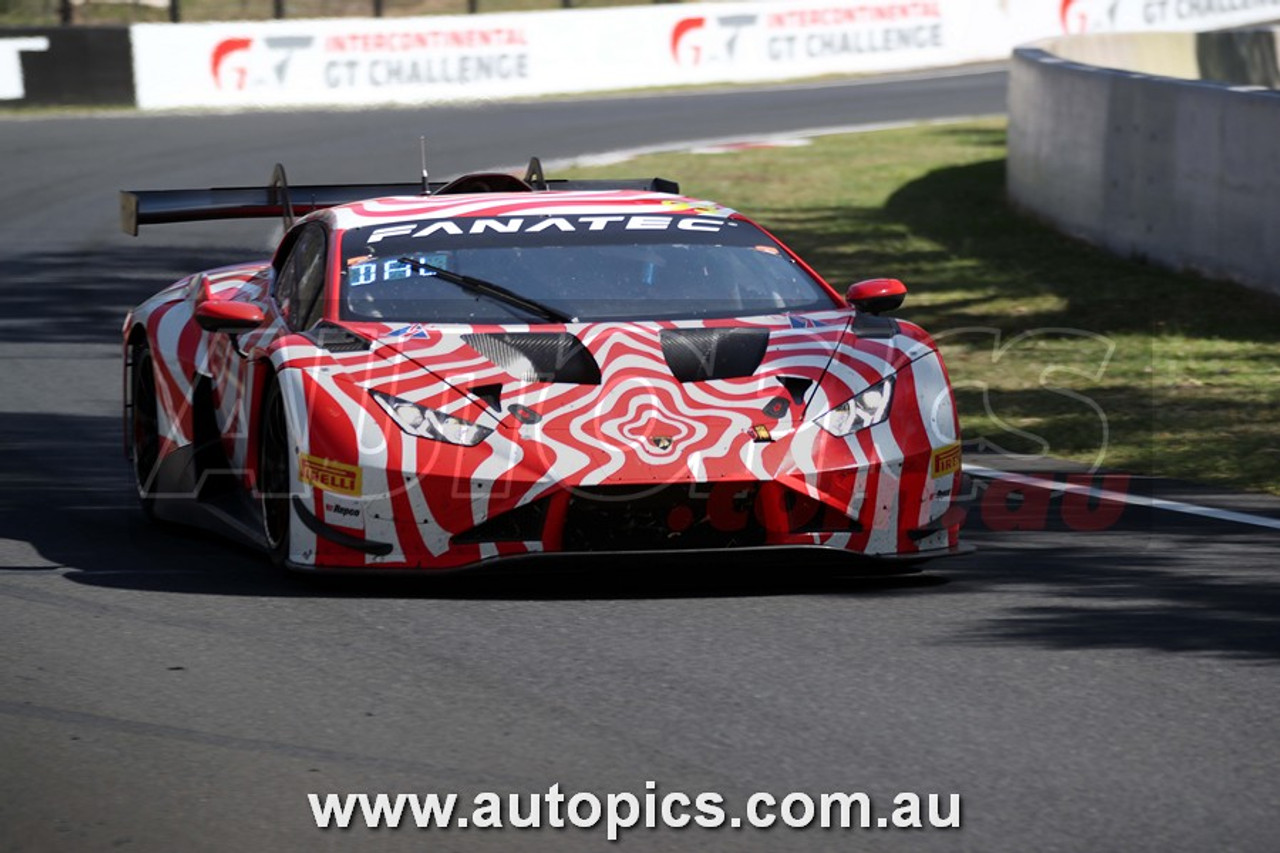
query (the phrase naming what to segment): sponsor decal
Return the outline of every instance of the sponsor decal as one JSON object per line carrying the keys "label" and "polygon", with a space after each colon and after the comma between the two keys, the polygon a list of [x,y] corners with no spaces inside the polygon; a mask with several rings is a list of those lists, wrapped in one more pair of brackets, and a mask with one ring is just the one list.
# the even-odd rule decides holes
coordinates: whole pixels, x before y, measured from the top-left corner
{"label": "sponsor decal", "polygon": [[354,529],[364,529],[363,507],[360,501],[334,494],[325,493],[322,501],[323,511],[323,520],[329,525]]}
{"label": "sponsor decal", "polygon": [[374,245],[385,239],[397,237],[423,238],[439,234],[457,237],[466,236],[480,236],[492,233],[509,234],[559,233],[679,230],[716,233],[724,227],[726,220],[680,215],[633,214],[629,215],[592,215],[521,217],[485,217],[431,220],[425,224],[416,222],[379,227],[373,230],[366,241],[368,245]]}
{"label": "sponsor decal", "polygon": [[325,459],[304,453],[299,455],[299,479],[304,483],[318,487],[326,491],[353,496],[358,496],[361,492],[361,472],[359,467]]}
{"label": "sponsor decal", "polygon": [[1060,0],[1059,17],[1062,32],[1069,34],[1173,28],[1180,29],[1219,26],[1232,22],[1243,23],[1251,17],[1259,20],[1266,14],[1262,10],[1273,9],[1280,13],[1280,0]]}
{"label": "sponsor decal", "polygon": [[675,24],[672,30],[670,45],[671,53],[677,64],[689,66],[733,61],[737,52],[739,39],[745,30],[756,26],[760,17],[753,14],[729,14],[709,19],[701,16],[682,19]]}
{"label": "sponsor decal", "polygon": [[685,67],[734,64],[783,63],[821,60],[851,55],[934,50],[945,47],[942,5],[936,0],[910,0],[903,2],[823,6],[794,9],[763,14],[735,14],[712,17],[688,17],[677,22],[671,30],[670,51],[675,64]]}
{"label": "sponsor decal", "polygon": [[961,446],[958,442],[934,450],[931,456],[931,472],[933,479],[944,477],[960,471],[962,462]]}
{"label": "sponsor decal", "polygon": [[240,38],[223,39],[212,50],[209,67],[217,88],[239,91],[268,85],[283,86],[288,82],[290,68],[297,52],[310,49],[316,39],[305,35],[266,36],[260,39]]}
{"label": "sponsor decal", "polygon": [[391,330],[387,333],[387,337],[401,339],[415,338],[422,339],[433,337],[431,331],[422,324],[415,323]]}
{"label": "sponsor decal", "polygon": [[1060,19],[1063,33],[1082,33],[1101,30],[1110,30],[1115,28],[1116,15],[1120,0],[1062,0],[1060,10]]}
{"label": "sponsor decal", "polygon": [[691,212],[703,215],[727,216],[733,213],[732,210],[712,202],[701,201],[697,202],[681,199],[664,199],[661,204],[663,209],[672,212]]}
{"label": "sponsor decal", "polygon": [[302,35],[277,35],[262,37],[231,37],[220,40],[210,52],[209,66],[216,88],[226,91],[242,91],[264,88],[382,89],[389,90],[441,85],[463,86],[490,81],[506,81],[530,76],[527,34],[520,28],[499,27],[444,30],[342,33],[324,36]]}

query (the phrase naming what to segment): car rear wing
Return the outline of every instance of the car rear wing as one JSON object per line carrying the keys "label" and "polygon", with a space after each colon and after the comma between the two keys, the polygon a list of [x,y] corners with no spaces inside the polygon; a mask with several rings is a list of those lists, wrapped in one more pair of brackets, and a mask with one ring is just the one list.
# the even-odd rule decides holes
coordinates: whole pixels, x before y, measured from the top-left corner
{"label": "car rear wing", "polygon": [[483,173],[466,175],[448,182],[423,181],[410,183],[315,185],[289,186],[282,165],[276,164],[268,186],[173,190],[127,190],[120,193],[121,226],[125,233],[135,236],[143,225],[245,218],[284,218],[287,228],[295,217],[338,205],[379,197],[489,192],[577,191],[626,189],[677,194],[680,188],[676,182],[661,178],[584,180],[546,178],[537,157],[531,159],[524,179],[503,173]]}

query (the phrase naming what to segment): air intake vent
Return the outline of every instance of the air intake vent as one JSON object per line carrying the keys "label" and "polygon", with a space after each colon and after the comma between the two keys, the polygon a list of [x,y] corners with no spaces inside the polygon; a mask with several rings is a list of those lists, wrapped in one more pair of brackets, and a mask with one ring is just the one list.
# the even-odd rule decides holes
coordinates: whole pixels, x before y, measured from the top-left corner
{"label": "air intake vent", "polygon": [[751,376],[761,363],[768,345],[769,334],[767,329],[732,327],[720,328],[670,329],[661,331],[661,343],[664,356],[675,377],[682,382],[728,379]]}
{"label": "air intake vent", "polygon": [[463,340],[474,349],[518,379],[525,382],[553,382],[592,385],[598,385],[601,380],[601,373],[598,365],[590,353],[575,336],[569,333],[505,333],[464,335]]}
{"label": "air intake vent", "polygon": [[317,323],[306,335],[318,346],[331,352],[351,352],[368,350],[371,345],[370,341],[342,327],[326,322]]}

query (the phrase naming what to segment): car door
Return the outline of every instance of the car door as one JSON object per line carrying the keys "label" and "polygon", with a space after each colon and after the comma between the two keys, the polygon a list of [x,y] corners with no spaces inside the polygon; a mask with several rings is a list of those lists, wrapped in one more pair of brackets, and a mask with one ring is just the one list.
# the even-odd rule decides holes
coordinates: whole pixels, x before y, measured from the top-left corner
{"label": "car door", "polygon": [[308,222],[299,225],[285,236],[266,275],[264,309],[269,321],[263,328],[238,335],[215,335],[209,345],[209,365],[215,417],[225,452],[233,467],[244,475],[250,470],[256,441],[252,414],[260,400],[265,376],[264,358],[272,341],[282,334],[305,331],[322,319],[325,305],[325,277],[328,241],[328,232],[320,223]]}

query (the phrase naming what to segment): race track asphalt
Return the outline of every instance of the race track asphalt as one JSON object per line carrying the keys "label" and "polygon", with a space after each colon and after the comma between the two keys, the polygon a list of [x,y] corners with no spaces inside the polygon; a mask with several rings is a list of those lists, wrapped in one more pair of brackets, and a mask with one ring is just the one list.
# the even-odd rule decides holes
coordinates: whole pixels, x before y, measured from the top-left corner
{"label": "race track asphalt", "polygon": [[[961,795],[960,829],[632,829],[617,849],[772,851],[1274,851],[1280,848],[1280,580],[1280,532],[1265,526],[1126,505],[1113,514],[1086,500],[977,497],[965,536],[980,550],[900,581],[873,581],[787,563],[745,565],[731,556],[696,570],[597,563],[576,574],[542,568],[440,584],[314,583],[274,574],[258,556],[193,532],[147,525],[136,507],[121,446],[118,332],[125,310],[180,273],[264,253],[271,227],[260,222],[174,226],[126,238],[116,224],[116,190],[257,183],[282,159],[294,182],[413,180],[419,133],[430,135],[434,174],[707,138],[1003,111],[1001,68],[798,87],[378,112],[0,118],[0,443],[0,851],[611,850],[602,830],[316,830],[307,793],[386,792],[595,792],[720,792],[735,815],[752,792],[869,792],[883,816],[897,791]],[[1106,485],[1280,519],[1280,502],[1137,479]]]}

